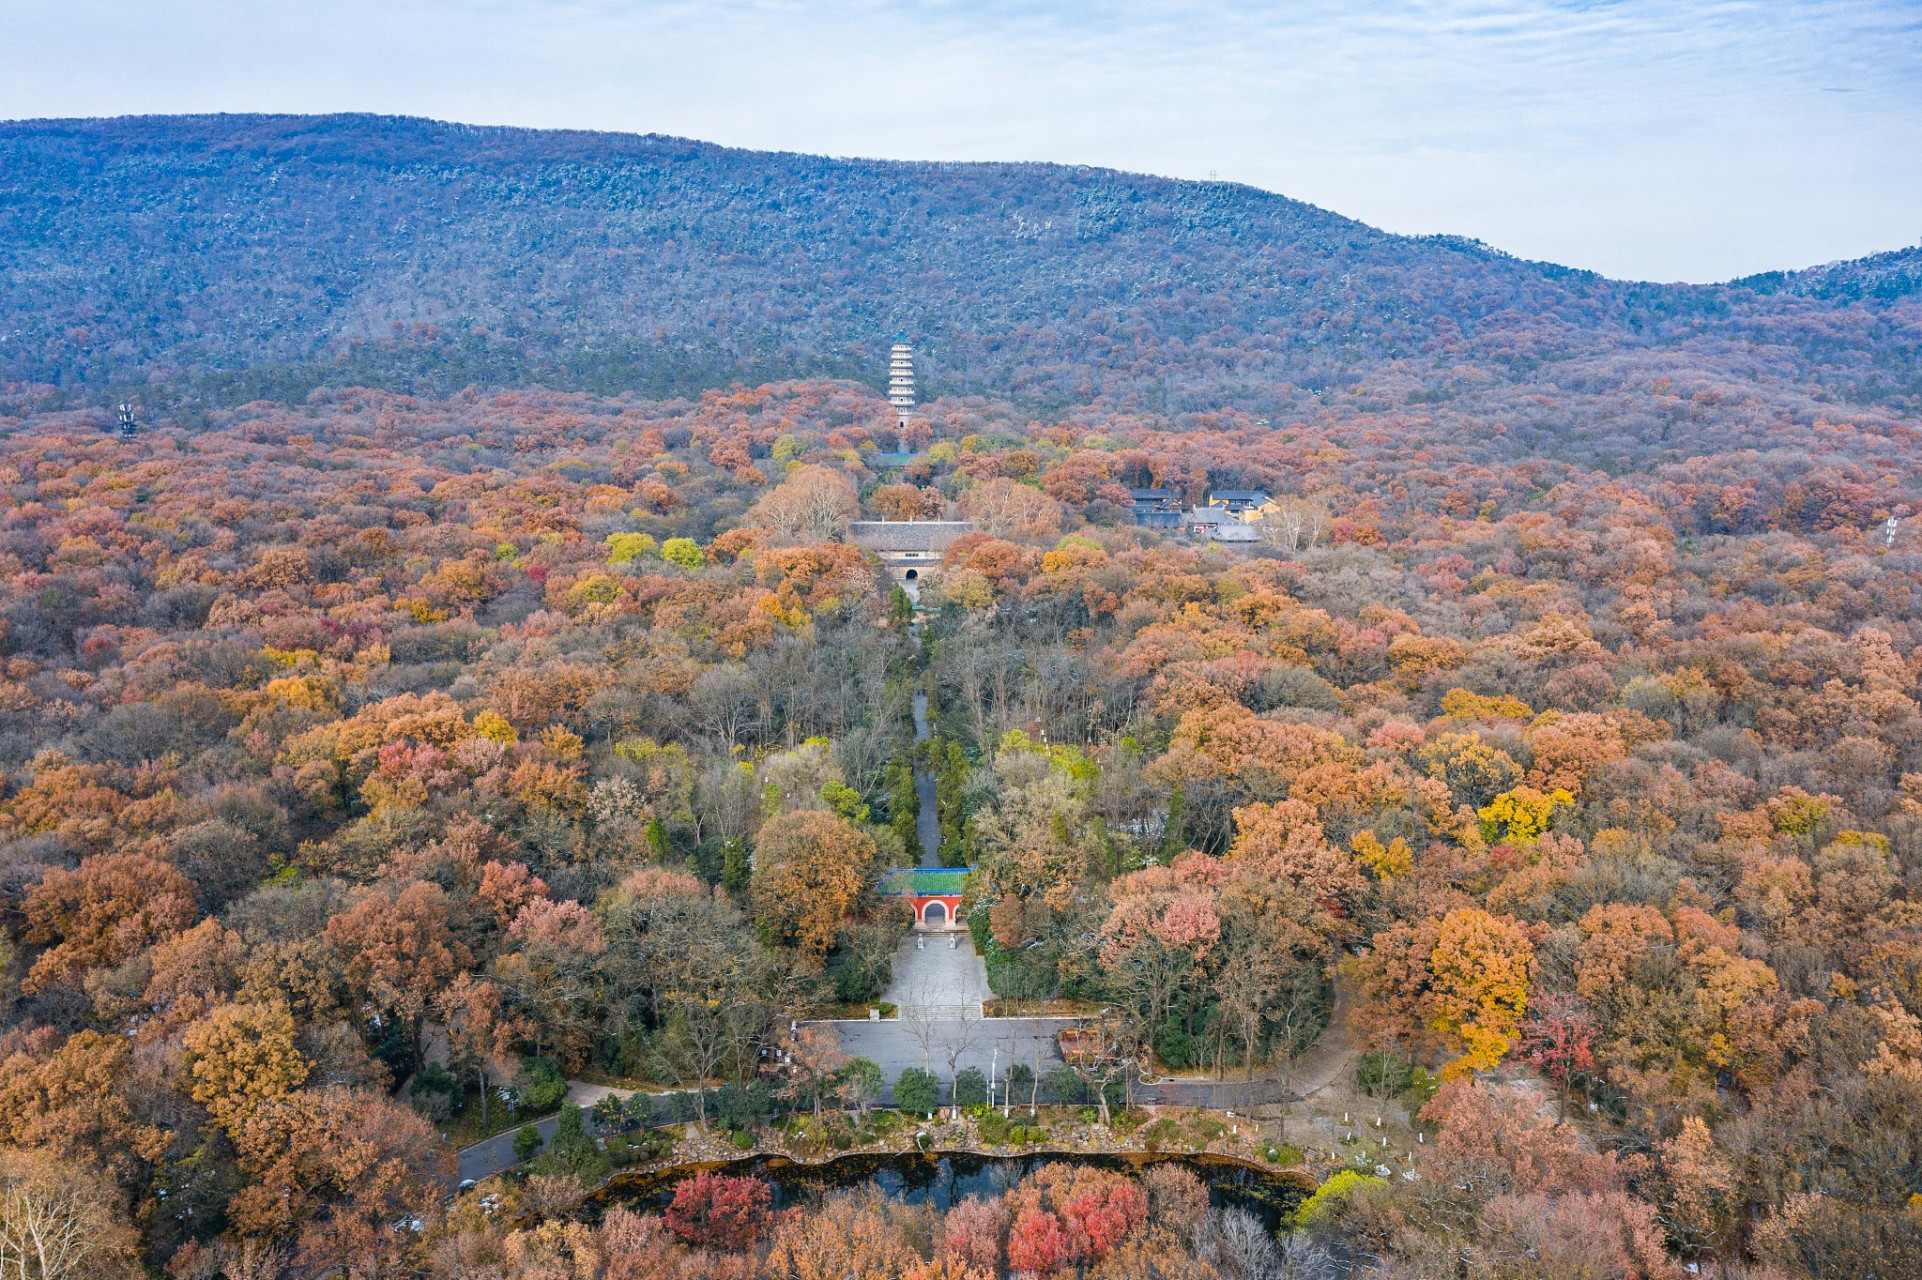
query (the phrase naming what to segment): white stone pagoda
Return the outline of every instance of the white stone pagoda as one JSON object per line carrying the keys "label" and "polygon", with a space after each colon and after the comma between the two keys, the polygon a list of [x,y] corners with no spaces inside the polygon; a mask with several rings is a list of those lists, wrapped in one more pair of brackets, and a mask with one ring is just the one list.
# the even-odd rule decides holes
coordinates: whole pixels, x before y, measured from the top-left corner
{"label": "white stone pagoda", "polygon": [[916,406],[915,381],[913,359],[913,348],[902,335],[892,346],[890,359],[888,399],[896,410],[902,424],[906,424],[909,412]]}

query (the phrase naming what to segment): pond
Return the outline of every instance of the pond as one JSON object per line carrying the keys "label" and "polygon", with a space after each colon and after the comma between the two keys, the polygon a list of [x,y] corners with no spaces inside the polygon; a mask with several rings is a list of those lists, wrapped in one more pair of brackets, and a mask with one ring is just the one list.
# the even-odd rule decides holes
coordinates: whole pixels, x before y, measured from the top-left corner
{"label": "pond", "polygon": [[1196,1174],[1208,1188],[1213,1203],[1250,1210],[1273,1229],[1317,1186],[1312,1177],[1297,1171],[1269,1169],[1222,1156],[1135,1153],[1125,1154],[1035,1153],[1003,1156],[964,1152],[852,1154],[818,1162],[798,1161],[782,1155],[758,1155],[733,1161],[688,1164],[617,1175],[597,1198],[603,1205],[622,1204],[637,1208],[660,1209],[668,1204],[678,1183],[702,1171],[756,1177],[771,1185],[775,1207],[812,1203],[834,1190],[871,1186],[893,1199],[912,1204],[928,1203],[943,1211],[970,1195],[997,1196],[1011,1189],[1029,1173],[1048,1163],[1071,1163],[1136,1175],[1157,1164],[1178,1164]]}

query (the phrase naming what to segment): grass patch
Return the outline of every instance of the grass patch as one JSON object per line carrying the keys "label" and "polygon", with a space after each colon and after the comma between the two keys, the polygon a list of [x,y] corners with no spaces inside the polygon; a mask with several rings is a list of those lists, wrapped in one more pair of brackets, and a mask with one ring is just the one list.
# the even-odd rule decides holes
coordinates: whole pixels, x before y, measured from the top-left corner
{"label": "grass patch", "polygon": [[838,1002],[814,1006],[812,1017],[829,1020],[869,1020],[871,1011],[879,1010],[880,1020],[898,1019],[898,1007],[892,1003],[884,1001],[868,1002]]}

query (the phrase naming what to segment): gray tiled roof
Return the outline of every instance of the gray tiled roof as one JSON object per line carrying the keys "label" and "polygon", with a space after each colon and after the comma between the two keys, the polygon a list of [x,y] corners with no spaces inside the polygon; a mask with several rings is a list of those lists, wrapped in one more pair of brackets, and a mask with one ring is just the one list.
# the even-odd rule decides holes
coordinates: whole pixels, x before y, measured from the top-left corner
{"label": "gray tiled roof", "polygon": [[859,521],[850,525],[849,540],[857,545],[879,551],[943,551],[962,536],[974,530],[974,524],[964,521]]}

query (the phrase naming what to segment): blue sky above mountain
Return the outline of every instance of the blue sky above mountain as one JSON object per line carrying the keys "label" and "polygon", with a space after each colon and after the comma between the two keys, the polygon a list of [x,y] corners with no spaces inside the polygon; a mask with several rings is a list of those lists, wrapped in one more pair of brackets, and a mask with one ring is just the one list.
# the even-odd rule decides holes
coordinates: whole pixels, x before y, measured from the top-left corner
{"label": "blue sky above mountain", "polygon": [[32,0],[0,9],[0,115],[14,117],[220,110],[374,110],[489,123],[656,131],[751,147],[898,158],[1052,160],[1253,183],[1398,231],[1474,235],[1508,251],[1632,278],[1710,280],[1902,247],[1922,236],[1922,9],[1910,0],[1744,3],[1695,0],[1547,3],[1536,0],[1068,5],[1037,0],[918,0],[908,3],[735,0],[641,4],[583,0],[333,0],[328,4]]}

